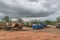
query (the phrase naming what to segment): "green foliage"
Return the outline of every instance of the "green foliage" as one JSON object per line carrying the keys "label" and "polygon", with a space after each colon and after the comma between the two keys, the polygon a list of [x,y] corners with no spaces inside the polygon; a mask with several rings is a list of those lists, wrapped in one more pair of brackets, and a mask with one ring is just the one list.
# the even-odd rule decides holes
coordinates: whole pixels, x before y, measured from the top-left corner
{"label": "green foliage", "polygon": [[60,20],[60,16],[59,17],[58,16],[56,20],[59,24]]}
{"label": "green foliage", "polygon": [[4,16],[6,17],[2,18],[2,21],[9,22],[10,22],[10,20],[9,16]]}
{"label": "green foliage", "polygon": [[24,26],[29,26],[29,22],[24,22]]}
{"label": "green foliage", "polygon": [[22,22],[24,21],[20,18],[19,20],[18,18],[18,22],[24,23]]}
{"label": "green foliage", "polygon": [[40,21],[36,20],[32,21],[30,21],[34,24],[40,23]]}
{"label": "green foliage", "polygon": [[49,25],[53,25],[53,21],[49,20],[45,20],[47,21],[44,21],[44,23]]}

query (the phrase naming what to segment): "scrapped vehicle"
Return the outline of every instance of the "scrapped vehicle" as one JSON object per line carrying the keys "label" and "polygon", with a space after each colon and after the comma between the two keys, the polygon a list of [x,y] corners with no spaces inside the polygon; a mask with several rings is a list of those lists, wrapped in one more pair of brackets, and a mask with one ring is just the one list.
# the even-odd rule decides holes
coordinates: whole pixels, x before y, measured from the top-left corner
{"label": "scrapped vehicle", "polygon": [[56,28],[60,28],[60,24],[59,22],[56,26]]}
{"label": "scrapped vehicle", "polygon": [[4,22],[0,22],[0,30],[4,29],[4,26],[6,26],[6,23]]}
{"label": "scrapped vehicle", "polygon": [[32,27],[34,29],[39,29],[47,27],[47,25],[45,24],[33,24]]}
{"label": "scrapped vehicle", "polygon": [[0,23],[0,30],[22,30],[23,24],[18,22],[13,22],[9,23],[8,22],[4,23]]}

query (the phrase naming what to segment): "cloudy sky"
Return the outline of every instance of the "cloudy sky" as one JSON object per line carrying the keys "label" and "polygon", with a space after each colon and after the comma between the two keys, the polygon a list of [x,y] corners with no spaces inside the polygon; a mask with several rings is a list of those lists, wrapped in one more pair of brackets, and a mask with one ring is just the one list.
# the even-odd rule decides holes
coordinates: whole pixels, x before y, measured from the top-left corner
{"label": "cloudy sky", "polygon": [[54,19],[58,17],[59,15],[60,17],[60,0],[0,0],[0,18],[4,16],[8,16],[7,15],[11,17],[25,17],[29,16],[36,17],[46,17],[50,19]]}

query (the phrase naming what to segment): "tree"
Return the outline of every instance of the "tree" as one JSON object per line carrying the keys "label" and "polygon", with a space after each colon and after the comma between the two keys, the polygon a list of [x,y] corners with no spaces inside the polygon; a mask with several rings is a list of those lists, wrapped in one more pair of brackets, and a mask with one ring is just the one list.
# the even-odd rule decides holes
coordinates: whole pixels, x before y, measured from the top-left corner
{"label": "tree", "polygon": [[30,21],[35,24],[37,24],[41,22],[37,20],[32,20],[34,21]]}
{"label": "tree", "polygon": [[29,22],[24,22],[24,26],[29,26]]}
{"label": "tree", "polygon": [[56,21],[59,22],[60,22],[60,16],[58,17],[57,17]]}
{"label": "tree", "polygon": [[43,22],[46,24],[51,25],[53,24],[53,21],[49,20],[47,20]]}
{"label": "tree", "polygon": [[23,22],[22,18],[21,17],[19,20],[18,18],[18,22],[24,23]]}
{"label": "tree", "polygon": [[9,16],[4,16],[4,18],[2,18],[2,21],[6,22],[10,22],[10,20]]}

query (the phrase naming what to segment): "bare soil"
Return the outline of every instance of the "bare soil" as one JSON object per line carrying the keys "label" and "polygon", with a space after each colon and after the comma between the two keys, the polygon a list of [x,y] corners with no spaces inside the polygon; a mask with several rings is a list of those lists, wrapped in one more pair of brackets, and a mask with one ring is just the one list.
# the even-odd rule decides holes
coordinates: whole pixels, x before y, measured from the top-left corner
{"label": "bare soil", "polygon": [[0,31],[0,40],[60,40],[60,29],[58,29],[54,26],[49,26],[49,28],[40,29],[38,30],[34,30],[30,28],[26,28],[26,27],[22,29],[24,30],[21,31]]}

